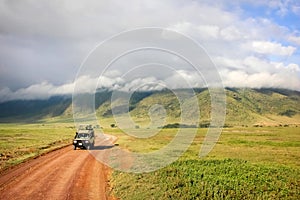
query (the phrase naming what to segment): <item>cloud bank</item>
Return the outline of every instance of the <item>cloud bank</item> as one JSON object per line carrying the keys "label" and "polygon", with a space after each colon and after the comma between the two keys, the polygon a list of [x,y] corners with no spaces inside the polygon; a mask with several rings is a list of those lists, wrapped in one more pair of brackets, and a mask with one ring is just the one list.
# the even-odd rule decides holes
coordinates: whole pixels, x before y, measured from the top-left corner
{"label": "cloud bank", "polygon": [[[43,1],[35,0],[9,1],[1,0],[0,5],[0,102],[17,99],[24,99],[47,98],[54,95],[72,94],[75,84],[82,84],[82,91],[92,92],[96,82],[99,88],[104,87],[113,89],[130,90],[138,87],[145,90],[162,88],[166,86],[176,88],[190,85],[194,87],[206,86],[200,75],[188,70],[184,67],[164,76],[154,74],[148,71],[149,76],[136,76],[129,80],[124,77],[124,65],[134,65],[135,61],[129,59],[101,77],[93,77],[83,76],[75,79],[79,67],[89,52],[98,44],[109,37],[122,31],[140,27],[158,27],[167,28],[187,35],[199,43],[207,52],[216,65],[225,86],[232,87],[274,87],[291,89],[300,91],[300,26],[298,22],[300,18],[300,1],[292,0],[256,1],[244,0],[231,2],[219,0],[213,2],[185,0],[174,1],[170,0],[163,1],[153,0],[137,1],[139,0],[121,1],[114,0],[106,1],[95,1],[63,0]],[[143,59],[143,55],[138,55],[135,59]],[[179,81],[183,79],[188,82]]]}

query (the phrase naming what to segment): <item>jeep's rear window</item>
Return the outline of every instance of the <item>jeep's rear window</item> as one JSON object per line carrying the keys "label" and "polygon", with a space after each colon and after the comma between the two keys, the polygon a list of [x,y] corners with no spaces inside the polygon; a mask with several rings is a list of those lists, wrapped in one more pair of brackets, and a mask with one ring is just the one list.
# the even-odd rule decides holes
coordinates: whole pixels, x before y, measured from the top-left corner
{"label": "jeep's rear window", "polygon": [[85,134],[82,133],[78,134],[76,138],[88,138],[89,134]]}

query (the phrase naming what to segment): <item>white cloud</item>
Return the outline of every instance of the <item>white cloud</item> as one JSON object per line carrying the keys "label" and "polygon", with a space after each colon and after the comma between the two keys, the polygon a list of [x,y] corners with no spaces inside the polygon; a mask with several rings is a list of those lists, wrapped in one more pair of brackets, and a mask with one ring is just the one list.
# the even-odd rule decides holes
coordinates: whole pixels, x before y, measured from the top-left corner
{"label": "white cloud", "polygon": [[[203,46],[217,66],[221,73],[225,86],[272,87],[281,87],[300,90],[299,80],[300,44],[299,30],[295,30],[288,26],[278,25],[274,19],[268,18],[268,14],[261,16],[255,13],[251,16],[246,16],[240,2],[256,6],[266,6],[268,11],[274,11],[283,16],[289,14],[285,11],[299,12],[299,3],[295,0],[270,0],[254,1],[246,0],[230,2],[219,0],[211,2],[203,1],[181,0],[177,1],[169,0],[161,1],[157,0],[103,1],[94,0],[87,2],[76,0],[56,0],[50,1],[24,0],[20,2],[12,1],[0,1],[0,84],[2,88],[0,92],[1,100],[18,99],[47,98],[52,95],[72,94],[74,87],[73,79],[82,61],[91,49],[108,37],[125,30],[140,27],[164,27],[176,30],[190,36]],[[187,70],[183,67],[163,79],[164,73],[149,72],[129,80],[122,76],[135,60],[128,59],[127,68],[120,64],[113,70],[107,71],[100,79],[83,76],[77,79],[76,83],[80,91],[93,92],[96,82],[99,87],[106,87],[116,89],[133,89],[137,87],[148,89],[159,87],[151,82],[164,83],[177,87],[184,85],[184,79],[194,86],[200,86],[204,85],[200,76]],[[146,58],[140,55],[139,59],[143,61]],[[152,57],[160,57],[154,53]],[[160,56],[166,58],[166,54]]]}
{"label": "white cloud", "polygon": [[294,73],[300,72],[300,68],[298,64],[292,63],[289,64],[285,67],[291,71],[296,72]]}
{"label": "white cloud", "polygon": [[238,40],[244,38],[243,34],[241,32],[237,27],[233,26],[228,26],[230,27],[227,27],[221,30],[221,33],[220,33],[223,39],[231,41],[236,40]]}
{"label": "white cloud", "polygon": [[210,38],[215,39],[219,38],[219,29],[221,29],[217,26],[213,25],[201,25],[197,27],[197,28],[199,32],[199,37],[206,38]]}
{"label": "white cloud", "polygon": [[249,72],[259,72],[272,71],[273,69],[270,62],[268,62],[268,60],[259,59],[259,58],[253,56],[249,56],[244,59],[242,65],[243,63],[244,68]]}
{"label": "white cloud", "polygon": [[282,44],[266,41],[253,41],[252,43],[252,47],[255,52],[265,54],[277,55],[286,56],[290,56],[295,52],[296,48],[292,46],[283,46]]}
{"label": "white cloud", "polygon": [[295,14],[298,15],[300,14],[298,10],[297,9],[300,5],[298,0],[262,0],[258,1],[248,0],[242,0],[239,2],[245,2],[251,5],[258,6],[263,6],[268,8],[269,10],[269,12],[271,12],[275,13],[281,17],[283,17],[290,13],[291,11]]}
{"label": "white cloud", "polygon": [[[6,87],[0,89],[1,102],[20,99],[24,100],[37,99],[46,99],[55,95],[73,95],[75,85],[77,93],[95,93],[96,88],[105,88],[113,90],[128,91],[136,91],[159,90],[165,88],[173,89],[180,88],[185,88],[206,87],[205,78],[205,74],[202,76],[198,73],[194,71],[180,70],[174,70],[172,74],[160,78],[154,77],[135,78],[130,80],[125,81],[122,77],[115,77],[102,76],[99,78],[92,78],[88,76],[84,76],[78,77],[74,83],[68,83],[56,86],[47,82],[32,85],[26,88],[23,88],[13,91]],[[300,71],[299,65],[293,63],[286,65],[280,62],[274,62],[270,63],[255,57],[248,57],[243,60],[224,59],[218,58],[219,65],[230,66],[239,66],[234,69],[230,68],[221,68],[219,72],[225,87],[243,87],[260,88],[264,87],[281,88],[300,90],[300,80],[298,74]],[[267,65],[267,71],[261,69]],[[116,71],[113,71],[112,74],[120,74]]]}
{"label": "white cloud", "polygon": [[[269,88],[286,88],[290,89],[299,90],[300,81],[298,77],[296,76],[288,76],[291,74],[273,74],[266,72],[260,72],[252,74],[249,74],[244,71],[227,71],[222,74],[223,79],[224,83],[227,87],[241,87],[260,88],[264,87]],[[289,81],[286,80],[289,79]]]}
{"label": "white cloud", "polygon": [[32,85],[26,88],[22,88],[17,90],[18,91],[12,91],[8,88],[7,87],[0,89],[1,101],[2,102],[12,100],[23,100],[42,99],[46,99],[55,94],[56,91],[58,96],[58,94],[64,94],[69,92],[60,90],[51,84],[50,84],[46,82],[41,82],[43,83]]}
{"label": "white cloud", "polygon": [[217,57],[213,57],[215,58],[213,59],[216,65],[222,68],[227,68],[238,69],[242,69],[244,68],[243,64],[243,60],[239,59],[234,59],[226,57],[218,56]]}
{"label": "white cloud", "polygon": [[166,87],[166,86],[163,81],[156,79],[158,78],[152,77],[148,77],[144,78],[137,78],[129,82],[125,83],[125,85],[124,86],[120,88],[120,90],[125,91],[140,91],[157,90],[162,89]]}
{"label": "white cloud", "polygon": [[300,16],[300,5],[296,5],[292,6],[292,9],[291,9],[293,12],[294,13],[299,16]]}
{"label": "white cloud", "polygon": [[217,65],[221,67],[221,69],[225,68],[228,69],[232,69],[233,71],[238,70],[242,70],[248,73],[267,72],[276,73],[276,69],[274,63],[270,62],[268,61],[270,60],[263,59],[253,56],[249,56],[242,59],[235,59],[224,57],[216,57],[215,60],[217,64]]}
{"label": "white cloud", "polygon": [[219,33],[220,29],[218,26],[214,25],[198,25],[190,23],[185,21],[186,22],[181,22],[176,24],[169,27],[168,28],[172,30],[173,30],[186,34],[199,38],[204,39],[215,39],[219,38]]}
{"label": "white cloud", "polygon": [[[46,99],[52,96],[57,95],[72,95],[73,92],[78,93],[95,93],[96,89],[101,88],[124,91],[159,90],[165,88],[174,89],[179,88],[202,87],[205,85],[201,81],[201,76],[196,73],[182,70],[172,72],[174,73],[169,76],[165,76],[164,78],[159,79],[156,77],[149,77],[139,78],[139,77],[129,80],[125,81],[122,77],[114,77],[102,76],[99,78],[93,78],[89,76],[82,76],[77,78],[75,82],[56,86],[52,84],[47,82],[43,82],[39,84],[35,84],[30,86],[26,88],[22,88],[15,91],[12,91],[7,87],[0,89],[1,102],[12,100],[23,100],[42,99]],[[116,74],[115,70],[113,73]]]}
{"label": "white cloud", "polygon": [[224,85],[228,87],[241,87],[260,88],[264,87],[281,88],[300,90],[300,82],[299,75],[300,69],[299,65],[294,63],[290,63],[286,65],[281,62],[271,62],[265,59],[260,58],[252,56],[250,56],[243,59],[232,59],[221,57],[216,58],[217,63],[220,67],[220,74],[222,78]]}
{"label": "white cloud", "polygon": [[300,46],[300,37],[294,36],[289,36],[288,39],[290,41],[299,46]]}

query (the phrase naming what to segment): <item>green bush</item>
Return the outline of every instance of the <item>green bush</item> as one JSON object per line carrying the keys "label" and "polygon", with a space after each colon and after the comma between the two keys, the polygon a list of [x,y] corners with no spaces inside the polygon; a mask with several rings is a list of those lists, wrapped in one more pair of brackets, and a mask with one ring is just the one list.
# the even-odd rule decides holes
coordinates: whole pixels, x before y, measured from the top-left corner
{"label": "green bush", "polygon": [[297,114],[296,111],[289,109],[285,111],[278,113],[280,114],[278,115],[291,117]]}
{"label": "green bush", "polygon": [[163,126],[162,128],[166,128],[164,129],[169,128],[197,128],[197,126],[195,125],[190,125],[184,124],[175,123],[171,124],[168,124]]}

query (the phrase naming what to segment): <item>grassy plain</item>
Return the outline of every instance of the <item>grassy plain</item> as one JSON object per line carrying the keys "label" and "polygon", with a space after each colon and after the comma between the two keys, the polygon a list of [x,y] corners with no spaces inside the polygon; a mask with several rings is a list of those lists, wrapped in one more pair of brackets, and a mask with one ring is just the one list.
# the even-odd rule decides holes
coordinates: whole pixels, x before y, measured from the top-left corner
{"label": "grassy plain", "polygon": [[[213,150],[209,153],[207,157],[200,159],[198,156],[201,145],[206,133],[207,129],[198,129],[196,137],[186,152],[177,161],[166,167],[154,172],[140,174],[124,173],[116,171],[113,174],[113,178],[112,182],[114,195],[123,199],[216,199],[299,199],[300,195],[300,128],[296,127],[242,127],[238,128],[225,128],[218,142]],[[169,143],[176,133],[176,129],[164,129],[156,135],[147,139],[137,139],[124,134],[120,130],[107,128],[106,132],[118,136],[119,138],[118,142],[120,146],[135,152],[148,152],[157,150]],[[192,130],[186,129],[187,132]]]}
{"label": "grassy plain", "polygon": [[75,129],[72,124],[62,123],[39,123],[35,124],[0,124],[0,171],[17,164],[22,162],[29,158],[31,158],[61,147],[71,143],[72,138],[74,135]]}
{"label": "grassy plain", "polygon": [[[218,141],[214,148],[206,158],[207,159],[217,159],[232,158],[243,159],[257,163],[271,163],[295,166],[295,167],[300,166],[300,127],[243,127],[237,128],[224,128]],[[132,137],[127,134],[125,134],[117,128],[105,128],[104,132],[119,137],[118,142],[120,146],[134,152],[148,152],[159,149],[169,143],[175,136],[177,132],[177,129],[161,129],[155,136],[145,139]],[[207,128],[199,128],[195,137],[189,148],[182,157],[181,159],[198,159],[198,155],[201,147],[202,142],[207,132]],[[132,132],[140,132],[144,130],[136,130],[132,129]],[[183,130],[188,132],[193,130],[187,128]]]}
{"label": "grassy plain", "polygon": [[[196,130],[196,136],[186,152],[174,163],[154,172],[137,174],[114,171],[111,178],[112,192],[115,196],[121,199],[299,199],[300,195],[300,127],[281,127],[242,127],[224,128],[218,142],[210,153],[204,158],[198,157],[202,142],[207,132],[206,128],[193,129],[187,128],[183,129],[187,134]],[[62,120],[56,119],[34,124],[0,124],[0,142],[1,170],[51,150],[70,143],[74,135],[75,129],[73,124]],[[102,120],[101,126],[104,133],[115,135],[119,138],[117,142],[119,146],[133,152],[149,152],[158,150],[168,144],[176,135],[178,129],[149,129],[137,128],[125,131],[129,133],[145,134],[149,132],[157,133],[153,136],[145,139],[132,137],[118,128],[111,128],[111,124],[115,122],[110,118]]]}

